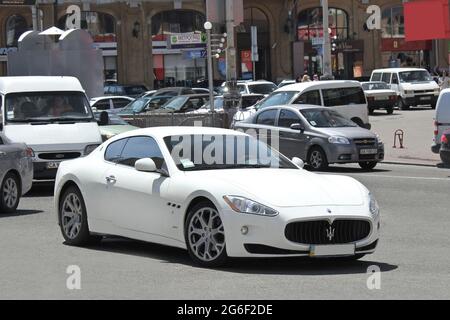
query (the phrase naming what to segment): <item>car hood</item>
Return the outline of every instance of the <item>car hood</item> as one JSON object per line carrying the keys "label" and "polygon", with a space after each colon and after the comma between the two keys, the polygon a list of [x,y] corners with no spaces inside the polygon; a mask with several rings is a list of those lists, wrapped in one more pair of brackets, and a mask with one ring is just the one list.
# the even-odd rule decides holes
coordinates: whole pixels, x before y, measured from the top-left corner
{"label": "car hood", "polygon": [[406,90],[430,90],[439,89],[439,88],[438,84],[434,81],[423,81],[423,82],[403,83],[401,83],[403,89]]}
{"label": "car hood", "polygon": [[376,138],[376,134],[375,134],[369,130],[356,126],[358,127],[353,127],[331,128],[314,128],[324,134],[328,135],[329,136],[340,136],[345,137],[350,139],[361,138]]}
{"label": "car hood", "polygon": [[40,125],[22,124],[6,125],[4,128],[5,135],[13,142],[23,142],[37,151],[61,150],[82,149],[88,144],[100,144],[102,141],[97,123],[95,122],[87,122],[85,123],[53,124]]}
{"label": "car hood", "polygon": [[280,207],[321,206],[331,205],[336,206],[360,206],[364,204],[364,199],[361,184],[352,178],[343,176],[314,174],[305,170],[287,169],[233,169],[229,170],[220,170],[189,172],[186,175],[192,175],[192,179],[204,179],[213,180],[216,184],[220,181],[221,184],[226,183],[227,195],[243,196],[269,206]]}
{"label": "car hood", "polygon": [[364,91],[367,97],[368,96],[383,96],[392,95],[396,95],[396,92],[392,90],[386,89],[381,89],[379,90],[368,90]]}

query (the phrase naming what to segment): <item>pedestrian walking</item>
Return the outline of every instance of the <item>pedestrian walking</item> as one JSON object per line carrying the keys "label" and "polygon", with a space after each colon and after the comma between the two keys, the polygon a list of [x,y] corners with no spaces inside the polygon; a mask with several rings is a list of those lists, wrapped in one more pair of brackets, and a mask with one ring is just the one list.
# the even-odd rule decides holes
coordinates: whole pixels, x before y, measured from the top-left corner
{"label": "pedestrian walking", "polygon": [[311,82],[311,80],[309,76],[310,75],[305,74],[302,79],[301,82]]}
{"label": "pedestrian walking", "polygon": [[440,89],[443,90],[449,88],[450,88],[450,78],[447,71],[445,69],[442,73],[442,77],[441,77],[439,85],[440,85]]}

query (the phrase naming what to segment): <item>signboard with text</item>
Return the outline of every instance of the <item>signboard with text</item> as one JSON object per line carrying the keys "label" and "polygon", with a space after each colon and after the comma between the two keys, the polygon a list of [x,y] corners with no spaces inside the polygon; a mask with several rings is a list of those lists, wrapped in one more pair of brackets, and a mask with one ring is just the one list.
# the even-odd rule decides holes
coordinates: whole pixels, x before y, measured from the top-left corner
{"label": "signboard with text", "polygon": [[206,35],[202,33],[180,33],[178,34],[173,34],[169,35],[168,40],[170,48],[174,49],[191,48],[201,48],[206,46]]}
{"label": "signboard with text", "polygon": [[0,5],[34,5],[36,4],[36,0],[0,0]]}

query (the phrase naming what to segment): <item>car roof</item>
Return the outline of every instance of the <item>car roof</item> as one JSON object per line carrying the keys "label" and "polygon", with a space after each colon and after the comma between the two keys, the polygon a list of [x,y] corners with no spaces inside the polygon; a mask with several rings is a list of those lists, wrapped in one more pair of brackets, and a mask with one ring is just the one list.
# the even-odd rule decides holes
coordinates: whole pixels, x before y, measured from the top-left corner
{"label": "car roof", "polygon": [[130,101],[134,100],[133,98],[126,96],[103,96],[99,97],[95,97],[90,99],[90,101],[96,101],[110,99],[123,99],[130,100]]}
{"label": "car roof", "polygon": [[371,73],[380,72],[395,72],[420,71],[427,71],[426,69],[422,68],[385,68],[383,69],[376,69]]}
{"label": "car roof", "polygon": [[284,86],[274,91],[274,92],[293,91],[303,92],[305,89],[318,88],[330,88],[353,87],[359,87],[361,86],[360,82],[352,80],[328,80],[326,81],[314,81],[297,83]]}
{"label": "car roof", "polygon": [[321,106],[305,104],[290,104],[288,105],[280,105],[268,107],[261,109],[261,111],[266,110],[282,108],[293,109],[300,110],[313,109],[317,109],[330,110],[330,108]]}
{"label": "car roof", "polygon": [[22,92],[41,92],[74,91],[85,92],[78,79],[74,77],[64,76],[14,76],[12,77],[0,77],[0,92],[4,94]]}

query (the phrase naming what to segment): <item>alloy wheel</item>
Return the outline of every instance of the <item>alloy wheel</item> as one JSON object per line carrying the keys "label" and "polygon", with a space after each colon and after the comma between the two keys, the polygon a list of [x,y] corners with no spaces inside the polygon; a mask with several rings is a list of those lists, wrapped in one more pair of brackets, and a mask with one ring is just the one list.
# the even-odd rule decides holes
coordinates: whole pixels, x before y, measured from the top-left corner
{"label": "alloy wheel", "polygon": [[16,204],[17,200],[19,196],[18,191],[18,187],[16,181],[11,177],[9,177],[5,182],[3,188],[2,193],[3,191],[3,197],[5,205],[9,208],[14,208]]}
{"label": "alloy wheel", "polygon": [[323,160],[321,152],[314,150],[311,154],[309,163],[312,167],[316,169],[321,167],[323,162]]}
{"label": "alloy wheel", "polygon": [[212,208],[202,208],[194,213],[189,223],[188,230],[188,240],[190,248],[197,258],[205,262],[213,261],[221,255],[225,247],[225,237],[223,224],[218,212]]}
{"label": "alloy wheel", "polygon": [[62,213],[62,217],[61,221],[64,232],[66,236],[70,239],[75,239],[81,230],[82,222],[82,205],[80,200],[78,196],[73,193],[69,193],[66,197],[64,201],[61,209]]}

